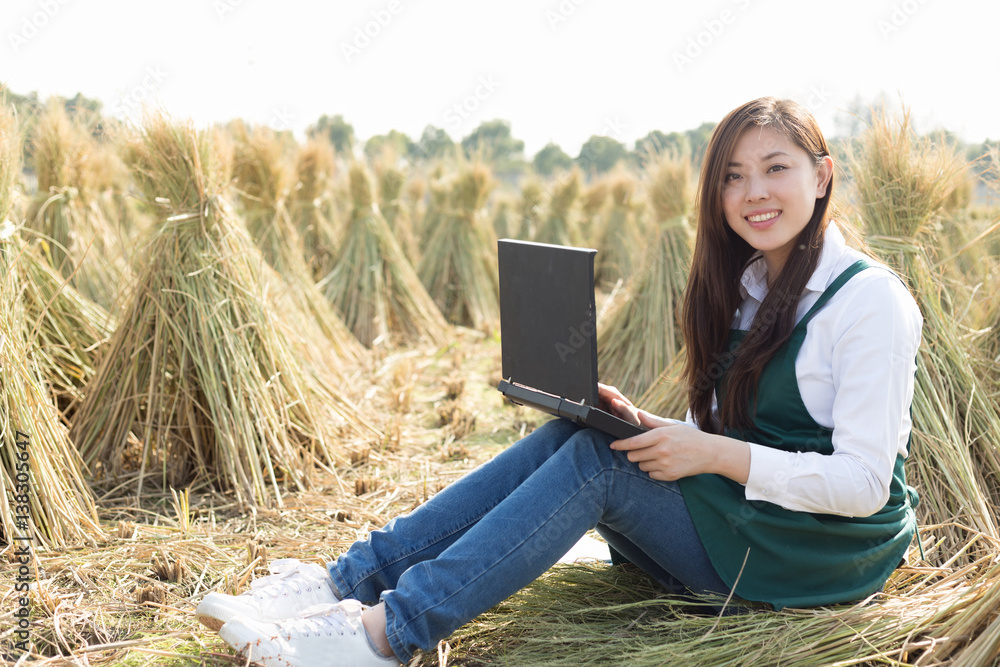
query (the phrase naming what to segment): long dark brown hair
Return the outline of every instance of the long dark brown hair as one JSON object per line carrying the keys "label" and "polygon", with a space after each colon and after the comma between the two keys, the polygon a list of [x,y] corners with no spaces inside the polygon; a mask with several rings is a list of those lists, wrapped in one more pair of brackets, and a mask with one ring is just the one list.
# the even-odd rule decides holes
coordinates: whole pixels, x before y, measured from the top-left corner
{"label": "long dark brown hair", "polygon": [[[687,348],[685,376],[688,385],[690,411],[702,430],[718,434],[730,429],[746,429],[752,427],[757,385],[765,367],[794,329],[796,305],[820,257],[832,190],[832,175],[824,196],[817,199],[813,215],[800,234],[779,275],[774,280],[744,340],[732,354],[727,352],[728,333],[741,300],[739,287],[741,276],[755,250],[728,226],[723,207],[722,189],[734,147],[747,130],[767,127],[784,135],[820,163],[830,152],[816,120],[809,111],[794,101],[765,97],[747,103],[729,113],[714,130],[704,159],[698,193],[697,236],[683,306],[683,330]],[[718,423],[712,418],[712,402],[716,382],[728,366],[726,391],[720,399]]]}

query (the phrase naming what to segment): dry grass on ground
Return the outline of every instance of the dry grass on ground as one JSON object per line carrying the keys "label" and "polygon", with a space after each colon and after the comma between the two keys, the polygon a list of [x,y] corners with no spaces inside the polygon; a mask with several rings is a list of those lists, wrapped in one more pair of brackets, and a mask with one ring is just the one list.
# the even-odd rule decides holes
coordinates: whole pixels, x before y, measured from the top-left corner
{"label": "dry grass on ground", "polygon": [[[460,329],[452,345],[439,349],[409,349],[379,354],[355,372],[358,404],[385,419],[385,439],[344,453],[351,463],[324,477],[314,490],[284,496],[284,507],[240,511],[231,497],[203,489],[150,491],[148,477],[141,505],[126,493],[134,479],[102,501],[101,519],[107,535],[96,548],[72,548],[57,552],[35,552],[36,588],[31,592],[32,634],[38,665],[242,665],[219,638],[196,621],[192,610],[208,590],[243,592],[253,578],[266,572],[266,562],[287,556],[320,563],[331,560],[357,538],[412,508],[546,419],[543,415],[504,404],[495,388],[500,368],[498,340]],[[17,606],[14,579],[16,568],[0,568],[0,626],[7,635]],[[3,664],[14,664],[3,653],[11,644],[11,636],[2,637]],[[14,560],[12,548],[0,552],[3,561]],[[437,655],[424,658],[422,664],[437,664]]]}

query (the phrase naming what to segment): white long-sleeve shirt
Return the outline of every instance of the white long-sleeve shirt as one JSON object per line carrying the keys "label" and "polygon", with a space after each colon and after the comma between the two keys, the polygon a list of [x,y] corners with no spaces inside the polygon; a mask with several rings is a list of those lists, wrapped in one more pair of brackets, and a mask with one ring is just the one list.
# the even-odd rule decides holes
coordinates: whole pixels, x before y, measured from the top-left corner
{"label": "white long-sleeve shirt", "polygon": [[[864,517],[881,509],[887,500],[896,454],[906,455],[911,422],[909,409],[913,394],[916,356],[921,336],[922,317],[912,296],[898,278],[886,270],[871,268],[852,277],[811,319],[794,367],[801,396],[810,415],[819,425],[832,429],[833,454],[787,452],[750,442],[751,457],[746,499],[768,501],[791,510]],[[866,255],[847,247],[840,229],[830,222],[819,261],[797,306],[796,321],[800,320],[841,272]],[[742,303],[734,319],[733,327],[748,330],[768,290],[765,262],[755,260],[741,276]]]}

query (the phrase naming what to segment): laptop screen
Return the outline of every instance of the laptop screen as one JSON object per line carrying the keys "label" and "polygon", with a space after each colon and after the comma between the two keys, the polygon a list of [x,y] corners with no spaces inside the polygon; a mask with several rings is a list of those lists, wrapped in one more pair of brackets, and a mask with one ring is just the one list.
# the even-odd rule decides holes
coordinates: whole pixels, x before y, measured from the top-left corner
{"label": "laptop screen", "polygon": [[597,403],[597,350],[596,311],[594,295],[594,260],[596,250],[503,239],[498,242],[499,288],[501,324],[502,370],[504,380],[592,406]]}

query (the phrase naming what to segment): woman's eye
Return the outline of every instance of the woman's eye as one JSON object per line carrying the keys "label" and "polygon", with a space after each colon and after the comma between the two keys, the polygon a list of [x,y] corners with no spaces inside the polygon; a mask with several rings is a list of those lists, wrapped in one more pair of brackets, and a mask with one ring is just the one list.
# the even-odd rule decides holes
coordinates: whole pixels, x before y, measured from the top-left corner
{"label": "woman's eye", "polygon": [[725,183],[735,180],[739,178],[739,174],[733,173],[729,173],[725,175],[724,180]]}
{"label": "woman's eye", "polygon": [[786,169],[787,168],[783,165],[779,164],[776,164],[771,166],[768,170],[770,172],[781,171]]}

